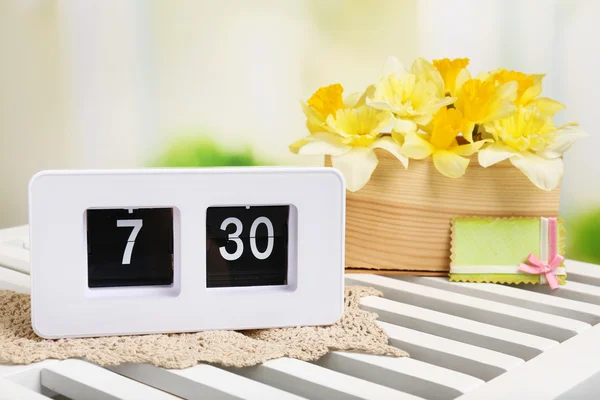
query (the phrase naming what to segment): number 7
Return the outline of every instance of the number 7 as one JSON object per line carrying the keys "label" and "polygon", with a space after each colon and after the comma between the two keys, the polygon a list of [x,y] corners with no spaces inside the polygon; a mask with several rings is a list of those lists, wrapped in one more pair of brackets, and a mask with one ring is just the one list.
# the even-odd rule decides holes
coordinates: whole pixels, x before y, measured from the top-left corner
{"label": "number 7", "polygon": [[136,238],[143,225],[143,219],[130,219],[126,220],[117,220],[117,227],[134,227],[128,239],[123,256],[122,263],[124,265],[130,264],[131,258],[132,253]]}

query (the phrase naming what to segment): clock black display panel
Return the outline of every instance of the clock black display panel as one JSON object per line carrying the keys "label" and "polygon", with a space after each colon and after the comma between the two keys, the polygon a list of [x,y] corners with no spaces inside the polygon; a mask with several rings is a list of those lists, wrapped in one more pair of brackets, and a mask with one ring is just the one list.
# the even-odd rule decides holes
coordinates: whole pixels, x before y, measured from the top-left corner
{"label": "clock black display panel", "polygon": [[110,287],[159,285],[171,285],[173,281],[173,243],[174,239],[173,226],[173,208],[131,208],[129,209],[87,209],[86,215],[88,270],[88,284],[89,288]]}
{"label": "clock black display panel", "polygon": [[263,286],[286,285],[288,272],[288,251],[290,206],[284,205],[276,206],[251,206],[209,207],[207,211],[206,274],[207,280],[206,284],[208,288],[223,287]]}

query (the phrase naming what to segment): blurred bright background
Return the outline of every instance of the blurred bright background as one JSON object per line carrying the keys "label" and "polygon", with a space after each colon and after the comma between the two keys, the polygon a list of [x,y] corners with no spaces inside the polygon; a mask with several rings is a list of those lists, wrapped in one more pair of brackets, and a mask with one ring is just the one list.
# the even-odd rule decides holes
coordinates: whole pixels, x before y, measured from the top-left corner
{"label": "blurred bright background", "polygon": [[600,263],[600,178],[600,137],[594,132],[600,97],[600,52],[595,38],[600,37],[600,0],[371,0],[367,1],[321,0],[126,1],[116,0],[77,1],[27,0],[0,0],[0,228],[27,223],[27,182],[38,170],[65,168],[122,168],[148,166],[233,165],[315,163],[289,154],[287,144],[305,135],[304,118],[299,103],[320,86],[336,82],[342,83],[348,92],[359,91],[379,77],[384,59],[393,54],[407,66],[416,58],[470,57],[472,73],[500,67],[531,73],[547,73],[543,93],[568,105],[558,118],[558,122],[578,121],[591,135],[565,155],[566,170],[562,186],[561,214],[567,219],[570,240],[569,257]]}

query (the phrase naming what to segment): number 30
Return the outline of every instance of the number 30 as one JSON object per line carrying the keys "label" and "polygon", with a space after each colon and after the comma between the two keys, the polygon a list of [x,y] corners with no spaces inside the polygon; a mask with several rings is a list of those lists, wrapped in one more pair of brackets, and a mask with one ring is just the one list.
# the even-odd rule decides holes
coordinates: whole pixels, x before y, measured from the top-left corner
{"label": "number 30", "polygon": [[[274,229],[271,221],[266,217],[258,217],[252,224],[250,230],[250,245],[253,256],[260,260],[264,260],[270,256],[272,252],[274,243]],[[236,250],[232,253],[228,253],[224,245],[219,248],[221,256],[226,260],[231,261],[237,260],[241,257],[244,248],[242,240],[239,237],[243,230],[243,224],[238,218],[232,217],[228,217],[222,223],[220,229],[225,231],[230,224],[234,224],[236,228],[235,232],[228,235],[228,240],[233,241],[236,245]],[[267,243],[267,247],[264,252],[260,252],[257,247],[255,235],[258,227],[262,222],[267,228],[268,236]]]}

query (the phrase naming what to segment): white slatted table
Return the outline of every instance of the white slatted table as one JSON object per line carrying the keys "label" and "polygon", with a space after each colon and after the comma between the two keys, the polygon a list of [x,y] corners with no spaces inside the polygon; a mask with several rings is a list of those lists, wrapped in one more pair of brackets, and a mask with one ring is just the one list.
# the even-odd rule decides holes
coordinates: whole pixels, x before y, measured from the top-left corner
{"label": "white slatted table", "polygon": [[[289,359],[272,360],[258,366],[238,369],[227,369],[205,364],[182,370],[169,370],[148,365],[130,364],[104,368],[82,360],[50,360],[27,366],[0,365],[0,400],[61,398],[84,399],[164,399],[174,398],[197,399],[289,399],[300,398],[323,399],[481,399],[498,398],[559,399],[599,398],[600,387],[600,266],[568,261],[569,284],[552,293],[546,286],[512,286],[448,282],[446,278],[412,277],[388,277],[372,275],[348,275],[345,283],[372,286],[384,292],[385,298],[367,297],[362,299],[362,308],[378,313],[380,326],[389,334],[392,344],[408,351],[412,358],[392,358],[337,351],[313,363]],[[29,289],[29,250],[27,226],[0,231],[0,288],[27,293]],[[4,246],[11,246],[11,250],[3,252]]]}

